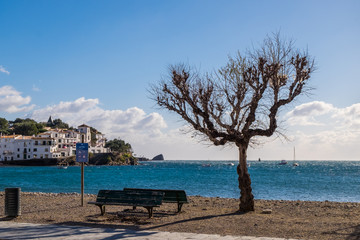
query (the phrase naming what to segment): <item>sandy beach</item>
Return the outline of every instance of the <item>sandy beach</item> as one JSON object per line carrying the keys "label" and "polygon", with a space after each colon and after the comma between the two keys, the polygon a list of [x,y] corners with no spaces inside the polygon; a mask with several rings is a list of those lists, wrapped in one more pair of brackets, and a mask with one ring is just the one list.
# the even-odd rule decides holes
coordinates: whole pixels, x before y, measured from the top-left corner
{"label": "sandy beach", "polygon": [[[244,214],[237,213],[238,199],[214,198],[208,198],[197,196],[189,196],[189,204],[184,205],[181,213],[176,214],[176,204],[166,203],[154,210],[154,217],[149,220],[146,209],[140,207],[133,211],[131,207],[113,206],[107,206],[105,215],[101,217],[99,208],[86,203],[96,199],[95,195],[85,195],[85,205],[81,207],[80,194],[29,193],[21,192],[21,216],[14,219],[7,218],[4,214],[4,204],[0,206],[0,221],[6,221],[91,226],[96,227],[126,228],[137,230],[152,230],[176,232],[184,232],[229,235],[236,235],[292,238],[305,239],[360,239],[360,203],[354,203],[290,201],[256,200],[256,211]],[[0,192],[0,202],[4,203],[5,192]],[[271,209],[271,213],[267,213],[266,209]]]}

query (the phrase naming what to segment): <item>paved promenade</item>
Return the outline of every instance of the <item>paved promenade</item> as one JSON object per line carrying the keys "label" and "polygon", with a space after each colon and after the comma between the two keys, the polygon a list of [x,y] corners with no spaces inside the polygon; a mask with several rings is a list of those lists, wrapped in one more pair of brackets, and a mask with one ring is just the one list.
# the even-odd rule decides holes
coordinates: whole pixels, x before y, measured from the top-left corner
{"label": "paved promenade", "polygon": [[244,236],[225,236],[204,234],[169,232],[143,231],[136,231],[124,229],[100,228],[96,228],[75,226],[53,225],[23,223],[19,223],[0,221],[0,240],[10,239],[13,240],[43,239],[50,240],[60,240],[64,239],[69,240],[89,240],[87,239],[96,240],[113,240],[117,239],[132,240],[181,240],[185,239],[189,240],[193,239],[194,240],[286,240],[282,238],[252,237]]}

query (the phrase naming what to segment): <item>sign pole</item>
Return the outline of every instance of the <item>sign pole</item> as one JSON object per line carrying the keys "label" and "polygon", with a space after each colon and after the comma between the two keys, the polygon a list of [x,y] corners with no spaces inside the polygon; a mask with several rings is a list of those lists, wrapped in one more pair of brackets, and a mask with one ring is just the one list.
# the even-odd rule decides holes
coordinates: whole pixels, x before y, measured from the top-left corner
{"label": "sign pole", "polygon": [[84,162],[81,162],[81,206],[84,206]]}
{"label": "sign pole", "polygon": [[88,147],[89,147],[88,143],[77,143],[76,146],[76,161],[81,163],[81,206],[84,206],[84,163],[87,162],[88,162]]}

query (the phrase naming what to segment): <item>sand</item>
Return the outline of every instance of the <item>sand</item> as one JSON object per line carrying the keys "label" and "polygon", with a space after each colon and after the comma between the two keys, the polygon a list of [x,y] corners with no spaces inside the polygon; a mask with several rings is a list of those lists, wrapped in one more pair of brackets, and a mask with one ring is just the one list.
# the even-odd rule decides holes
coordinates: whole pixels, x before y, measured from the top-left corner
{"label": "sand", "polygon": [[11,219],[5,216],[4,203],[5,193],[0,191],[0,221],[6,221],[74,225],[83,225],[95,227],[103,227],[122,228],[179,232],[205,233],[209,234],[275,237],[305,239],[360,239],[360,203],[319,202],[301,201],[256,200],[254,212],[243,214],[237,212],[239,199],[213,198],[208,198],[197,196],[189,196],[189,204],[184,205],[181,213],[176,213],[177,204],[165,203],[154,211],[154,217],[149,219],[146,209],[140,207],[133,211],[131,207],[115,206],[108,206],[105,215],[101,217],[99,208],[94,205],[87,204],[88,201],[94,201],[97,196],[86,194],[83,208],[81,204],[80,195],[75,193],[71,194],[37,193],[21,193],[21,216]]}

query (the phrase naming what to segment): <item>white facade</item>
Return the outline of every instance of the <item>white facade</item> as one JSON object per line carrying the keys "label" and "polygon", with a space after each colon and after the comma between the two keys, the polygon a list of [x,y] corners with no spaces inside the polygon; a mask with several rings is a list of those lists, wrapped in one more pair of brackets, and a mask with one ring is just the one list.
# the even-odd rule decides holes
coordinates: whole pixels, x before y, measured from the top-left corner
{"label": "white facade", "polygon": [[85,125],[81,125],[78,130],[65,130],[53,129],[34,137],[17,135],[5,136],[0,136],[0,161],[22,160],[50,158],[60,158],[72,156],[76,154],[76,142],[82,142],[89,143],[89,153],[106,153],[111,151],[105,147],[106,140],[103,134],[96,134],[96,142],[91,147],[91,138],[90,127]]}

